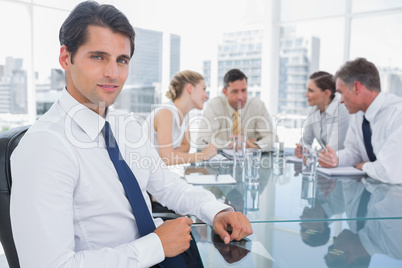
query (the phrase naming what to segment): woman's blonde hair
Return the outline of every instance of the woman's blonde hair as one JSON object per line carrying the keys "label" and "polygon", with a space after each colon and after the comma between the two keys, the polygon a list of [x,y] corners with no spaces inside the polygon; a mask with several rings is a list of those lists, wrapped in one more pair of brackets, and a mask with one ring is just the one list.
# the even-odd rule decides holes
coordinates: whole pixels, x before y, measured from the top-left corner
{"label": "woman's blonde hair", "polygon": [[172,100],[173,101],[181,96],[182,93],[184,88],[187,84],[190,84],[194,86],[204,79],[202,75],[194,71],[189,70],[185,70],[180,72],[176,73],[171,82],[170,81],[169,89],[166,93],[166,97]]}

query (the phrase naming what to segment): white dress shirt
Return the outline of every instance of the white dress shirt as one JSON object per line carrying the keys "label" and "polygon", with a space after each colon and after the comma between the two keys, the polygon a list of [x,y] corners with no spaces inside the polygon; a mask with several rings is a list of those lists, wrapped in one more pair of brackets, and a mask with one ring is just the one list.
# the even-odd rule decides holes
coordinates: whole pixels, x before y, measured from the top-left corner
{"label": "white dress shirt", "polygon": [[[199,131],[197,139],[197,147],[205,147],[204,141],[211,142],[219,148],[227,148],[230,142],[229,138],[232,134],[232,129],[234,118],[234,110],[228,102],[226,97],[222,95],[209,100],[206,104],[202,119],[199,126]],[[247,138],[247,140],[254,139],[256,144],[264,151],[272,150],[272,146],[274,142],[274,136],[272,130],[272,125],[270,116],[264,103],[259,99],[253,97],[247,99],[245,106],[239,110],[241,121],[241,134]]]}
{"label": "white dress shirt", "polygon": [[311,147],[313,142],[315,138],[322,148],[324,148],[328,145],[335,150],[339,150],[344,148],[344,142],[349,124],[350,115],[344,104],[339,103],[340,97],[339,93],[336,93],[334,98],[322,114],[317,106],[312,107],[308,116],[303,125],[303,134],[300,143]]}
{"label": "white dress shirt", "polygon": [[175,149],[179,148],[188,129],[189,117],[189,113],[184,116],[181,124],[180,119],[180,112],[176,106],[173,102],[169,101],[169,102],[161,104],[157,108],[153,110],[143,123],[142,128],[144,134],[151,139],[151,144],[153,144],[157,150],[159,150],[158,141],[158,133],[155,131],[154,124],[155,115],[160,111],[165,109],[170,111],[172,115],[172,147]]}
{"label": "white dress shirt", "polygon": [[400,230],[400,221],[393,219],[386,219],[392,217],[402,217],[402,208],[399,203],[402,198],[402,185],[394,185],[381,183],[371,179],[363,179],[361,182],[347,178],[338,180],[341,184],[344,192],[346,213],[348,217],[353,218],[357,215],[358,208],[361,196],[365,188],[372,194],[367,205],[367,213],[364,217],[368,219],[379,218],[385,218],[382,220],[367,220],[361,230],[357,231],[357,221],[347,221],[351,231],[358,234],[363,246],[372,257],[375,254],[383,254],[396,259],[402,259],[402,247],[400,247],[402,240],[402,233]]}
{"label": "white dress shirt", "polygon": [[[58,102],[29,129],[12,155],[11,164],[13,183],[11,198],[11,219],[14,238],[21,266],[25,268],[32,267],[38,268],[73,267],[149,267],[164,260],[164,252],[159,237],[153,233],[140,238],[133,212],[122,185],[107,152],[101,130],[104,125],[104,119],[78,102],[65,90]],[[142,134],[141,127],[131,115],[109,110],[106,119],[110,122],[111,128],[124,158],[136,176],[149,210],[151,210],[151,204],[146,190],[156,197],[158,201],[181,214],[194,214],[206,223],[211,224],[216,213],[229,207],[217,201],[211,193],[189,185],[167,170],[155,149],[151,148],[150,142]],[[157,218],[154,225],[159,226],[163,221]]]}
{"label": "white dress shirt", "polygon": [[[361,111],[351,116],[350,124],[344,145],[344,149],[338,152],[339,166],[353,166],[361,162],[366,162],[362,169],[372,178],[388,183],[402,183],[402,166],[401,162],[402,140],[402,98],[391,94],[380,93],[369,106],[365,114]],[[373,150],[377,160],[371,163],[368,157],[363,138],[362,128],[363,114],[370,123],[372,134],[371,139]]]}

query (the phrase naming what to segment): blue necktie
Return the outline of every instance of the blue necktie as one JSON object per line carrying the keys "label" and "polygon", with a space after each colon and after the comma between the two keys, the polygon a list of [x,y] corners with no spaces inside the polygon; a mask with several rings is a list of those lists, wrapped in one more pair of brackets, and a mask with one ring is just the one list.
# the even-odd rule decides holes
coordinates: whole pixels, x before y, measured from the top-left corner
{"label": "blue necktie", "polygon": [[[372,194],[368,191],[365,188],[361,196],[358,207],[357,213],[357,217],[359,218],[363,218],[367,215],[368,203],[370,199],[371,195]],[[364,227],[366,220],[361,220],[361,219],[356,221],[357,227],[357,231],[361,230]]]}
{"label": "blue necktie", "polygon": [[[110,128],[110,125],[106,120],[104,128],[104,136],[107,150],[118,174],[132,208],[139,232],[141,237],[147,235],[155,230],[156,228],[147,206],[136,178],[132,171],[122,157],[117,143]],[[182,256],[179,255],[172,258],[166,258],[159,266],[166,268],[187,267],[187,266]]]}
{"label": "blue necktie", "polygon": [[376,161],[376,157],[373,151],[373,149],[371,141],[371,133],[370,124],[367,119],[363,115],[363,120],[362,127],[364,143],[366,150],[368,156],[371,162],[372,162]]}

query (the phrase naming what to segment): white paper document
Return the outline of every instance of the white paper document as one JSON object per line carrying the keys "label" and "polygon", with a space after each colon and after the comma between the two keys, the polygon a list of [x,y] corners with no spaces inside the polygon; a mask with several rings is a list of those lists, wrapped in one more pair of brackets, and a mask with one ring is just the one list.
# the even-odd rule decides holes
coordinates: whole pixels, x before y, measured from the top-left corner
{"label": "white paper document", "polygon": [[329,168],[317,167],[317,172],[332,176],[353,176],[366,175],[366,173],[354,167],[350,166],[346,167],[341,167]]}
{"label": "white paper document", "polygon": [[207,161],[214,162],[214,161],[217,162],[222,161],[229,160],[229,159],[221,154],[218,154],[214,156],[210,159]]}
{"label": "white paper document", "polygon": [[232,159],[234,158],[234,154],[233,149],[222,149],[221,154],[229,159],[233,160]]}
{"label": "white paper document", "polygon": [[204,184],[209,184],[207,185],[216,184],[236,184],[236,180],[229,174],[219,175],[218,176],[214,175],[194,174],[188,174],[190,175],[185,175],[185,178],[188,183],[193,184],[199,184],[197,185]]}
{"label": "white paper document", "polygon": [[287,162],[298,163],[302,163],[302,158],[299,158],[293,155],[289,156],[287,156],[285,157]]}

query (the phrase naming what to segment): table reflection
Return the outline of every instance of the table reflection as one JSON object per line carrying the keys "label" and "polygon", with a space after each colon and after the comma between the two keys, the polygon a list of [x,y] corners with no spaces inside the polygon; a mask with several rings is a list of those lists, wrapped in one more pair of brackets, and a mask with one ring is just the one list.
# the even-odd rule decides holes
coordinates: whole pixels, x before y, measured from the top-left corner
{"label": "table reflection", "polygon": [[[236,181],[236,185],[202,185],[198,186],[211,191],[217,199],[234,207],[235,211],[240,211],[247,215],[252,222],[283,221],[293,221],[297,220],[306,221],[320,220],[327,221],[342,219],[355,219],[358,215],[351,213],[346,213],[344,191],[350,191],[342,185],[342,181],[353,181],[361,183],[365,176],[344,177],[332,177],[317,173],[313,176],[306,177],[301,174],[301,163],[288,163],[283,157],[274,157],[270,154],[263,154],[259,171],[259,179],[250,181],[246,178],[244,169],[238,165],[234,166],[233,161],[197,163],[183,167],[183,173],[217,174],[230,174]],[[402,218],[402,212],[398,211],[395,213],[391,211],[383,217]],[[380,216],[368,213],[362,218],[378,217]],[[303,229],[313,233],[313,229],[307,226]],[[321,209],[325,213],[319,213]],[[317,213],[312,213],[316,209]],[[318,232],[322,232],[322,227]]]}
{"label": "table reflection", "polygon": [[[332,177],[318,173],[313,177],[302,177],[300,164],[288,163],[265,156],[268,160],[262,160],[258,182],[250,183],[245,179],[243,170],[230,164],[221,166],[200,165],[196,168],[203,168],[205,173],[231,174],[237,181],[236,185],[220,185],[198,186],[210,190],[219,199],[247,215],[252,223],[254,234],[246,240],[225,245],[208,227],[196,227],[200,233],[195,240],[201,242],[202,254],[210,267],[298,267],[301,262],[307,267],[402,267],[402,234],[400,230],[402,226],[402,185],[390,185],[363,176],[353,177]],[[259,243],[267,253],[272,254],[272,258],[268,258],[254,252],[251,248]],[[194,168],[190,164],[187,168]]]}

